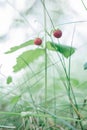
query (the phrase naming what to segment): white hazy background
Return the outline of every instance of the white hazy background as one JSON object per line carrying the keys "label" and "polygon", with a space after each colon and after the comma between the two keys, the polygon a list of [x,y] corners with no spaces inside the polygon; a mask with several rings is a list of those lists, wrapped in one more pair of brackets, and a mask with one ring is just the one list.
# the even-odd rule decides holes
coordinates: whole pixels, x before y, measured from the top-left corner
{"label": "white hazy background", "polygon": [[[18,55],[27,48],[21,49],[15,53],[7,55],[3,53],[10,49],[9,48],[22,43],[37,36],[44,29],[43,24],[44,26],[43,13],[43,8],[40,0],[0,0],[0,70],[2,74],[6,76],[11,75],[12,75],[12,67],[14,64],[15,66],[17,54]],[[46,0],[46,6],[48,10],[50,17],[53,19],[54,25],[61,28],[63,32],[63,36],[60,40],[61,44],[65,44],[70,45],[72,40],[73,30],[75,29],[73,41],[73,46],[77,48],[77,49],[76,53],[72,56],[72,62],[73,66],[72,70],[72,74],[78,70],[79,73],[76,73],[75,76],[79,76],[80,78],[85,77],[87,76],[87,73],[83,68],[84,63],[87,61],[87,16],[87,12],[82,3],[81,0]],[[47,20],[47,27],[50,31],[52,26],[51,23],[48,17]],[[71,24],[59,25],[65,23],[73,22],[75,21],[85,21],[83,22],[78,22],[75,24]],[[87,5],[87,0],[84,0],[85,5]]]}

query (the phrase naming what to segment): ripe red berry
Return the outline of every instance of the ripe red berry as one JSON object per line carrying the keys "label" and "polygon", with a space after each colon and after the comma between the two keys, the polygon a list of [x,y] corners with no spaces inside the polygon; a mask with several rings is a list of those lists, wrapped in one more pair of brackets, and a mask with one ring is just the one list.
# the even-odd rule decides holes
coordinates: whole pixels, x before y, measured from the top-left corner
{"label": "ripe red berry", "polygon": [[59,38],[62,36],[62,31],[58,29],[56,30],[54,30],[53,35],[54,37]]}
{"label": "ripe red berry", "polygon": [[42,43],[42,39],[41,38],[37,38],[34,40],[34,44],[37,45],[41,45]]}

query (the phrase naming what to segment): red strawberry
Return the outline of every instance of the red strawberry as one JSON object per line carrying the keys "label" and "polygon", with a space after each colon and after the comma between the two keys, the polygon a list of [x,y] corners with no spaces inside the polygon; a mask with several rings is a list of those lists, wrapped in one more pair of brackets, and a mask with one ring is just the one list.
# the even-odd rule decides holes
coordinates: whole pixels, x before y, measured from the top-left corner
{"label": "red strawberry", "polygon": [[56,30],[54,30],[53,35],[55,38],[60,38],[62,35],[62,31],[58,29]]}
{"label": "red strawberry", "polygon": [[42,39],[38,37],[38,38],[35,39],[34,42],[35,45],[41,45],[42,43]]}

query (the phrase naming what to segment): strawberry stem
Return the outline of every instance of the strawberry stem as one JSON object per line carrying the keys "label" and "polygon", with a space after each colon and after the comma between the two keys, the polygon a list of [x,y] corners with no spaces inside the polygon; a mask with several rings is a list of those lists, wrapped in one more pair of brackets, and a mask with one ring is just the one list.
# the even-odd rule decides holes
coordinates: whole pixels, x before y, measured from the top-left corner
{"label": "strawberry stem", "polygon": [[46,17],[45,4],[45,0],[43,0],[43,4],[44,14],[44,28],[45,34],[44,38],[45,44],[45,107],[47,107],[47,46],[46,42],[47,40],[46,27]]}

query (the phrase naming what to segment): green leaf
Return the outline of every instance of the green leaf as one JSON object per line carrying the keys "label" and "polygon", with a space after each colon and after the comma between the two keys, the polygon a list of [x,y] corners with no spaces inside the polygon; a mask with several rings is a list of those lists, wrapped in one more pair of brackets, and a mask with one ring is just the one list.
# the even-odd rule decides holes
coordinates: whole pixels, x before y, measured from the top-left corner
{"label": "green leaf", "polygon": [[13,46],[15,47],[10,48],[10,50],[4,53],[7,54],[12,53],[20,49],[29,45],[33,45],[34,41],[33,40],[29,40],[31,41],[28,41],[18,46]]}
{"label": "green leaf", "polygon": [[33,50],[29,50],[24,52],[20,55],[17,57],[16,62],[17,62],[15,66],[13,66],[13,70],[14,72],[18,72],[19,71],[27,66],[29,66],[27,65],[31,63],[39,57],[43,55],[44,54],[44,50],[42,49],[38,49],[40,48]]}
{"label": "green leaf", "polygon": [[21,97],[20,94],[19,96],[15,96],[11,99],[11,103],[15,104],[16,103],[18,102]]}
{"label": "green leaf", "polygon": [[63,45],[55,43],[49,41],[48,40],[47,45],[48,50],[56,51],[60,52],[63,56],[67,58],[71,56],[75,51],[75,48],[70,46],[65,45],[61,44]]}
{"label": "green leaf", "polygon": [[7,84],[10,84],[12,81],[12,77],[10,75],[7,79]]}
{"label": "green leaf", "polygon": [[84,70],[86,70],[87,68],[87,61],[84,65]]}

